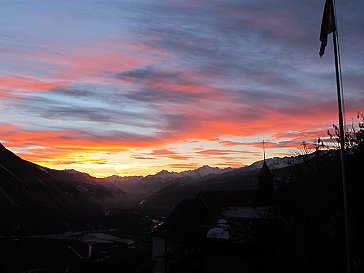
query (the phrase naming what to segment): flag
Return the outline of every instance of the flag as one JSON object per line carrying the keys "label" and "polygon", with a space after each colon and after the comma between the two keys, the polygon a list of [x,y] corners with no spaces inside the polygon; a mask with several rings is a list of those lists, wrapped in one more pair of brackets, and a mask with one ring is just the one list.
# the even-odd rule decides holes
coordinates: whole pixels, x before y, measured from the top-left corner
{"label": "flag", "polygon": [[324,56],[326,46],[327,46],[327,35],[335,31],[336,31],[335,16],[334,11],[333,0],[326,0],[326,1],[323,14],[320,37],[321,45],[319,53],[320,57]]}

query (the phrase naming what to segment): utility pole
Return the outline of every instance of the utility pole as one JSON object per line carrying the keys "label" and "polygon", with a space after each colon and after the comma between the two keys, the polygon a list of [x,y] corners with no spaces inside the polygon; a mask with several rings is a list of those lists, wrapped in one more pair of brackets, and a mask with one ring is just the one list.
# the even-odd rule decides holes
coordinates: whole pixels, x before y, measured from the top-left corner
{"label": "utility pole", "polygon": [[343,110],[342,81],[340,57],[337,26],[336,15],[335,0],[326,0],[324,10],[322,21],[320,37],[321,45],[320,51],[319,53],[321,58],[324,54],[326,45],[327,45],[327,37],[329,33],[333,33],[333,41],[335,64],[338,109],[339,127],[340,147],[341,163],[342,181],[344,208],[345,232],[346,252],[347,268],[347,272],[352,273],[351,249],[350,234],[349,209],[348,204],[348,193],[346,175],[345,150],[345,136],[343,116]]}
{"label": "utility pole", "polygon": [[337,89],[338,111],[339,120],[340,140],[341,169],[342,175],[343,200],[344,202],[345,233],[346,249],[346,257],[347,261],[348,273],[352,273],[351,256],[350,228],[349,216],[348,197],[347,181],[346,176],[345,143],[345,135],[343,117],[343,99],[341,95],[342,89],[341,82],[341,78],[338,45],[337,38],[338,40],[337,31],[336,29],[333,33],[334,54],[335,60],[336,81]]}

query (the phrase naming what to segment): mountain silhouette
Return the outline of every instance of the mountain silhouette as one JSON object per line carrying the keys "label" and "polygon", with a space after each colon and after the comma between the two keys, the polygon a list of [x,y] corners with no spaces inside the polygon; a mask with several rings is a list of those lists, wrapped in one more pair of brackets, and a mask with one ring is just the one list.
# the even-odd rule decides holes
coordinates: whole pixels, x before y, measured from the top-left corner
{"label": "mountain silhouette", "polygon": [[63,230],[81,224],[83,220],[93,213],[102,213],[103,207],[99,200],[106,199],[113,196],[117,192],[122,195],[121,189],[109,189],[97,181],[97,179],[90,176],[84,176],[64,171],[59,171],[46,168],[40,166],[22,159],[10,151],[0,144],[0,233],[11,234],[15,232],[27,233],[38,232],[48,232],[52,230]]}

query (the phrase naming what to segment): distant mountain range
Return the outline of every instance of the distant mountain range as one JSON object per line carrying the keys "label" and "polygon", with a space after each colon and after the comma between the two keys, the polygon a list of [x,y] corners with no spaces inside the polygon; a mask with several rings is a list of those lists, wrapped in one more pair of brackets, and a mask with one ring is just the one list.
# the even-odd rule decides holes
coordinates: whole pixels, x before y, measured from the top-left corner
{"label": "distant mountain range", "polygon": [[179,172],[170,172],[166,170],[163,170],[153,176],[158,177],[166,180],[170,179],[174,179],[178,178],[187,177],[193,179],[197,179],[213,174],[220,174],[228,171],[232,169],[230,168],[222,169],[215,167],[211,167],[207,165],[198,168],[194,170],[190,170]]}
{"label": "distant mountain range", "polygon": [[[221,169],[208,166],[203,166],[194,170],[178,172],[171,172],[163,170],[154,175],[130,177],[113,176],[102,179],[129,194],[139,194],[142,199],[141,204],[146,207],[150,206],[160,208],[172,208],[182,199],[194,198],[200,191],[209,190],[234,190],[257,189],[257,174],[263,164],[263,159],[248,166],[234,169],[232,168]],[[303,160],[303,156],[289,156],[291,157],[278,158],[278,157],[266,159],[266,162],[270,169],[275,175],[276,186],[287,178],[292,171],[292,165],[302,164]]]}
{"label": "distant mountain range", "polygon": [[[102,179],[127,192],[141,193],[154,192],[158,191],[165,187],[175,183],[192,185],[204,180],[214,179],[218,176],[224,176],[224,174],[229,175],[237,173],[242,173],[255,172],[261,168],[263,164],[263,159],[248,166],[240,168],[228,168],[222,169],[215,167],[211,167],[206,165],[193,170],[178,172],[172,172],[165,170],[163,170],[154,175],[142,176],[129,176],[125,177],[115,175]],[[303,161],[302,157],[296,157],[292,156],[281,158],[277,157],[266,159],[266,163],[271,170],[280,169],[296,164],[302,163]]]}
{"label": "distant mountain range", "polygon": [[152,192],[157,191],[168,185],[176,182],[193,183],[199,179],[211,176],[222,174],[233,169],[230,168],[224,169],[216,168],[205,165],[197,169],[179,172],[170,172],[166,170],[163,170],[154,175],[140,176],[131,176],[127,177],[117,176],[116,175],[105,178],[103,180],[114,185],[127,192],[132,192],[141,193]]}
{"label": "distant mountain range", "polygon": [[[79,224],[81,225],[97,217],[108,213],[111,208],[142,203],[146,206],[172,206],[181,199],[192,198],[201,190],[244,189],[251,189],[256,188],[256,172],[261,168],[263,161],[256,162],[249,166],[236,169],[229,168],[225,169],[215,168],[208,166],[203,166],[194,170],[179,172],[171,172],[164,170],[154,175],[125,177],[113,176],[101,179],[93,177],[87,174],[73,170],[65,170],[61,171],[48,168],[23,160],[0,144],[0,233],[13,233],[19,230],[23,232],[40,231],[49,231],[50,226],[62,229]],[[268,158],[266,163],[276,175],[278,181],[291,165],[302,163],[302,157]]]}

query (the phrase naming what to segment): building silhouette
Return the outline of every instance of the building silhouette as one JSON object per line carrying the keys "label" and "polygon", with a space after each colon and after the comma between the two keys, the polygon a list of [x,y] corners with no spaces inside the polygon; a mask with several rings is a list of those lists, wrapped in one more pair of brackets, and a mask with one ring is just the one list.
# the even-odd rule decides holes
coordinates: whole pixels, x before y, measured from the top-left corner
{"label": "building silhouette", "polygon": [[279,220],[271,215],[270,209],[274,202],[273,176],[266,163],[264,155],[263,165],[257,174],[258,180],[257,190],[233,191],[201,191],[195,199],[181,201],[172,212],[163,224],[153,232],[152,256],[155,273],[183,272],[230,273],[244,272],[251,273],[274,272],[276,262],[279,258],[279,247],[281,224]]}

